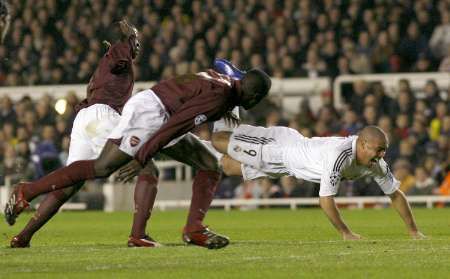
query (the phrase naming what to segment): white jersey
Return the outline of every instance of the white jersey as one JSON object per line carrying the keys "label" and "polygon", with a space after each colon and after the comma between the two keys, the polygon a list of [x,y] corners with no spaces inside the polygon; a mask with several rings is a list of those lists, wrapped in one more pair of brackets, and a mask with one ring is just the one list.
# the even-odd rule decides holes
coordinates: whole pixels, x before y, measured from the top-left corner
{"label": "white jersey", "polygon": [[[356,163],[356,144],[357,136],[345,137],[320,137],[306,138],[294,130],[284,127],[263,128],[246,125],[240,125],[231,135],[228,153],[231,157],[243,163],[252,166],[243,166],[243,176],[249,179],[259,177],[261,172],[271,176],[289,175],[320,184],[319,196],[329,196],[337,194],[340,180],[352,180],[370,175],[378,183],[385,194],[390,194],[397,190],[400,183],[394,178],[385,161],[381,159],[371,167],[366,167]],[[269,141],[256,140],[266,138],[269,134],[273,140]],[[260,172],[255,172],[256,168]]]}

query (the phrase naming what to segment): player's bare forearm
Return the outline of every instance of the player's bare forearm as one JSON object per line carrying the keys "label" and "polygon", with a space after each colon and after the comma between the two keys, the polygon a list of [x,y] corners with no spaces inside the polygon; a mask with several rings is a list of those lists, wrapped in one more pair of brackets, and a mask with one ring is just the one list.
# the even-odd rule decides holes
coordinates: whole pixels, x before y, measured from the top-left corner
{"label": "player's bare forearm", "polygon": [[343,236],[344,240],[349,240],[358,239],[362,238],[360,236],[352,232],[344,222],[339,212],[335,202],[333,196],[328,196],[324,197],[320,197],[319,199],[320,205],[330,221],[334,226],[341,234]]}
{"label": "player's bare forearm", "polygon": [[399,214],[405,223],[407,227],[408,231],[413,238],[422,238],[424,237],[422,233],[420,233],[418,229],[412,213],[411,207],[410,207],[408,202],[404,194],[401,190],[396,190],[393,194],[389,195],[390,198],[393,206]]}

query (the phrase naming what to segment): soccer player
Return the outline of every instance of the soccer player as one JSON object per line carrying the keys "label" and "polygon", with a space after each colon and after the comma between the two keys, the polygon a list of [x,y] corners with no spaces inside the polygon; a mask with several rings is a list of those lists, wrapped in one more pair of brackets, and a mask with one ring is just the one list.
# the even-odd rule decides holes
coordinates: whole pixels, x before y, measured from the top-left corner
{"label": "soccer player", "polygon": [[[134,74],[132,68],[132,61],[139,52],[139,44],[137,30],[123,19],[112,27],[110,31],[114,40],[113,44],[106,42],[108,49],[100,61],[98,66],[87,87],[87,98],[77,106],[77,114],[73,124],[67,165],[79,160],[96,159],[100,153],[114,127],[119,123],[121,111],[125,103],[131,96],[134,83]],[[38,208],[36,213],[21,232],[11,240],[11,248],[28,247],[33,236],[59,209],[65,202],[78,192],[84,182],[80,183],[67,189],[54,191],[48,194]],[[147,176],[144,174],[139,176],[138,180],[140,187],[136,187],[137,190],[144,187],[142,181]]]}
{"label": "soccer player", "polygon": [[334,198],[338,191],[339,181],[344,180],[352,180],[366,176],[372,176],[386,195],[390,197],[393,205],[405,223],[412,238],[421,238],[425,237],[418,229],[411,210],[405,196],[399,188],[399,181],[395,179],[383,158],[388,147],[388,140],[386,134],[379,128],[375,126],[368,126],[362,129],[359,135],[347,137],[320,137],[306,138],[295,130],[285,127],[275,127],[267,128],[241,125],[232,132],[218,132],[213,134],[212,139],[213,146],[220,152],[227,154],[222,160],[224,172],[230,175],[242,175],[246,180],[266,176],[278,177],[287,175],[321,184],[320,185],[319,198],[321,207],[331,222],[345,240],[360,239],[361,236],[351,231],[342,219],[335,203]]}
{"label": "soccer player", "polygon": [[9,7],[8,3],[4,0],[0,0],[0,44],[2,44],[7,33],[9,28],[10,22],[10,18]]}
{"label": "soccer player", "polygon": [[228,244],[228,240],[207,229],[198,221],[204,217],[205,212],[202,208],[208,209],[220,176],[219,167],[214,156],[208,152],[199,152],[199,148],[206,147],[195,137],[187,132],[207,121],[215,121],[226,115],[236,106],[241,106],[245,109],[251,108],[266,96],[271,86],[270,78],[262,71],[254,69],[247,72],[241,80],[235,80],[211,70],[204,72],[179,76],[159,83],[150,89],[139,92],[129,99],[123,109],[120,121],[111,134],[100,155],[96,160],[82,160],[60,169],[37,181],[30,183],[20,183],[13,191],[5,209],[5,218],[9,224],[14,224],[15,220],[32,199],[41,194],[68,187],[88,179],[107,177],[116,170],[136,158],[143,167],[148,164],[155,153],[162,152],[177,160],[194,166],[199,170],[194,181],[199,192],[196,198],[192,198],[191,208],[195,204],[199,212],[191,212],[197,226],[185,227],[183,235],[184,241],[210,248],[220,248]]}

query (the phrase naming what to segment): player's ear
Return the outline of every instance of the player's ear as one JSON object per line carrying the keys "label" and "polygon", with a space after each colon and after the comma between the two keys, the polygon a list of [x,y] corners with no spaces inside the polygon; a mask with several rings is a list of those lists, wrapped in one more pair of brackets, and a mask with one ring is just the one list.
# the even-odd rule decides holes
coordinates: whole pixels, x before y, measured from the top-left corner
{"label": "player's ear", "polygon": [[111,43],[109,41],[105,40],[102,42],[102,43],[106,49],[107,52],[111,46]]}

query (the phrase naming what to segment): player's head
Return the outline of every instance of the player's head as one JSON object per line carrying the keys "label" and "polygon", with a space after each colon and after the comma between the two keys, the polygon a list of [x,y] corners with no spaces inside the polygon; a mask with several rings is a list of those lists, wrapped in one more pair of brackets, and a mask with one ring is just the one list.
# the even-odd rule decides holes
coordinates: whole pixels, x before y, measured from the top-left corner
{"label": "player's head", "polygon": [[127,20],[124,19],[114,24],[112,30],[112,36],[114,41],[118,41],[119,40],[123,42],[129,41],[128,42],[130,43],[132,50],[132,58],[134,59],[138,54],[140,50],[140,43],[138,39],[139,34],[137,29],[134,25],[130,24]]}
{"label": "player's head", "polygon": [[271,82],[270,78],[266,73],[261,70],[257,69],[252,69],[245,74],[241,81],[241,86],[242,94],[241,98],[240,105],[246,109],[246,110],[251,108],[264,98],[268,93],[271,87]]}
{"label": "player's head", "polygon": [[360,131],[357,141],[357,147],[356,154],[357,162],[362,165],[369,167],[375,165],[378,161],[384,157],[389,144],[387,136],[383,130],[376,126],[367,126]]}

